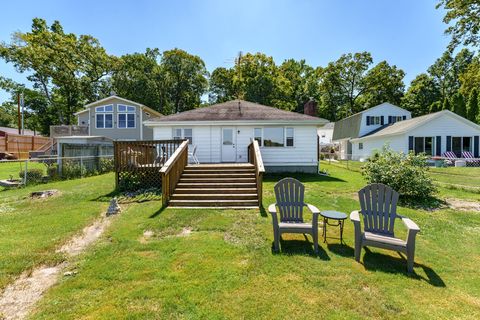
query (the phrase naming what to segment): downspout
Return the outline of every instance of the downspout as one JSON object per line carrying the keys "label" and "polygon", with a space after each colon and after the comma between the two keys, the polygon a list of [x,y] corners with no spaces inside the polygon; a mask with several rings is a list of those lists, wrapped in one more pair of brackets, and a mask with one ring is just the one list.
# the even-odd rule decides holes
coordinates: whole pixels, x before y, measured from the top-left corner
{"label": "downspout", "polygon": [[143,107],[138,108],[140,109],[140,140],[143,140],[143,128],[144,130],[143,123]]}

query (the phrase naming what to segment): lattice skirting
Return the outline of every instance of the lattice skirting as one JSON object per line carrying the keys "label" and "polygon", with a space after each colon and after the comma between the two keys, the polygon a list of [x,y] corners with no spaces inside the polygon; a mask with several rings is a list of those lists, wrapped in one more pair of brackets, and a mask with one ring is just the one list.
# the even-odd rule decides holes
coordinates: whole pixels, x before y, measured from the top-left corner
{"label": "lattice skirting", "polygon": [[162,185],[162,179],[158,168],[144,168],[144,169],[133,171],[125,171],[117,173],[117,188],[122,191],[128,190],[129,191],[133,191],[141,189],[156,188],[161,189]]}

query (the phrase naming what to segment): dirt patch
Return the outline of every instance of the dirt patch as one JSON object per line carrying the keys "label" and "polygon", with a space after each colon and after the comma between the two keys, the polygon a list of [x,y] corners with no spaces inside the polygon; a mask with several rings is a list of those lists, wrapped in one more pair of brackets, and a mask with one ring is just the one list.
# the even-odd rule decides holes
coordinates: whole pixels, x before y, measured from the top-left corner
{"label": "dirt patch", "polygon": [[[36,302],[42,297],[43,293],[57,282],[58,278],[69,266],[69,262],[64,262],[55,266],[44,266],[36,268],[31,272],[25,272],[14,282],[8,286],[6,288],[0,297],[0,319],[11,320],[24,319],[32,309]],[[72,257],[77,255],[101,236],[110,223],[110,220],[106,218],[101,218],[88,227],[84,228],[82,234],[74,237],[59,249],[56,251],[65,253],[67,257]],[[67,273],[63,275],[71,275]]]}
{"label": "dirt patch", "polygon": [[467,211],[475,211],[480,212],[480,202],[465,200],[459,199],[455,199],[451,198],[453,199],[446,199],[446,201],[449,207],[456,210]]}
{"label": "dirt patch", "polygon": [[190,227],[187,227],[183,228],[181,232],[176,235],[178,237],[185,237],[190,235],[192,231],[192,228]]}
{"label": "dirt patch", "polygon": [[51,189],[53,190],[38,191],[32,192],[29,196],[33,199],[42,199],[51,197],[59,194],[59,191],[55,189]]}

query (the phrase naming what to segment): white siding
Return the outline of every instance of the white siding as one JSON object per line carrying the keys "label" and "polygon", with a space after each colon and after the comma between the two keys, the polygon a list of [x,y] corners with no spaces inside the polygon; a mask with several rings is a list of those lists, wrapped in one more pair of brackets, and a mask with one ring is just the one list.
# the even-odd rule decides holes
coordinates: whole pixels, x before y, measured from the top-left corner
{"label": "white siding", "polygon": [[[399,136],[394,136],[374,139],[370,139],[362,141],[358,141],[352,142],[352,160],[366,159],[371,156],[374,151],[380,151],[386,143],[391,147],[392,151],[393,150],[406,153],[408,150],[408,137],[401,135],[397,135]],[[361,151],[359,148],[359,143],[363,143],[363,148]]]}
{"label": "white siding", "polygon": [[[290,126],[294,128],[294,147],[261,147],[261,153],[265,166],[286,165],[317,165],[317,127],[313,126]],[[221,162],[221,130],[222,126],[201,126],[192,124],[192,126],[182,126],[182,128],[193,128],[193,144],[197,146],[197,157],[201,163],[217,163]],[[239,125],[233,126],[237,133],[236,142],[237,152],[236,156],[237,162],[248,162],[248,146],[253,138],[254,132],[254,128],[262,128],[266,126],[252,126]],[[154,139],[172,139],[173,135],[173,126],[163,127],[154,127]]]}
{"label": "white siding", "polygon": [[381,125],[371,125],[367,126],[367,116],[384,116],[384,124],[388,124],[388,116],[406,116],[406,120],[411,118],[411,113],[404,109],[395,106],[388,103],[384,103],[376,107],[366,110],[362,114],[361,124],[359,134],[360,137],[381,127]]}

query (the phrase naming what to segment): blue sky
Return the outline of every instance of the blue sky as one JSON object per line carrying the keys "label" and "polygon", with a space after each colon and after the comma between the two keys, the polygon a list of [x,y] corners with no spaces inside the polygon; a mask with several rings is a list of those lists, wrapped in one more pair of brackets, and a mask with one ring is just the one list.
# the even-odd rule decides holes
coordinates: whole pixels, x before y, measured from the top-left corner
{"label": "blue sky", "polygon": [[[387,0],[241,0],[237,1],[217,0],[149,1],[145,0],[125,1],[77,1],[24,0],[3,2],[0,14],[0,41],[9,41],[13,32],[30,30],[32,17],[45,18],[49,24],[58,19],[66,31],[78,34],[90,34],[97,38],[110,54],[120,55],[135,52],[143,52],[148,47],[157,47],[164,51],[176,47],[200,56],[205,62],[209,71],[220,66],[229,67],[238,52],[261,52],[273,56],[277,64],[288,58],[305,59],[312,66],[324,65],[336,59],[343,53],[365,51],[371,52],[376,63],[385,60],[403,69],[407,74],[405,79],[406,85],[419,73],[423,72],[443,53],[449,40],[443,33],[445,26],[442,21],[443,11],[435,9],[436,0],[405,0],[401,1]],[[26,83],[25,75],[17,74],[12,66],[0,61],[0,74],[20,82]],[[0,92],[0,103],[8,96]]]}

